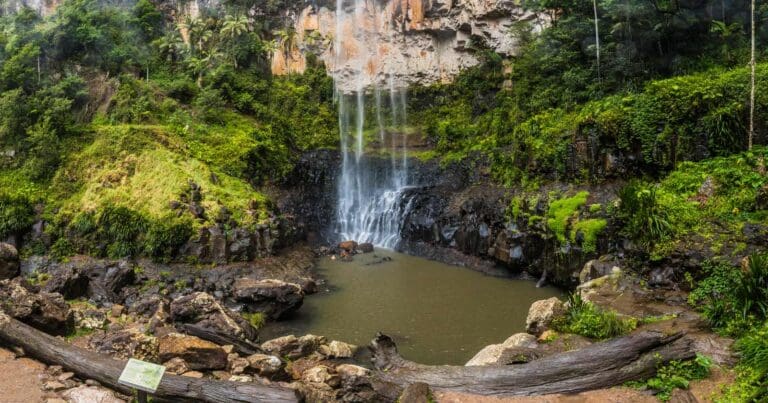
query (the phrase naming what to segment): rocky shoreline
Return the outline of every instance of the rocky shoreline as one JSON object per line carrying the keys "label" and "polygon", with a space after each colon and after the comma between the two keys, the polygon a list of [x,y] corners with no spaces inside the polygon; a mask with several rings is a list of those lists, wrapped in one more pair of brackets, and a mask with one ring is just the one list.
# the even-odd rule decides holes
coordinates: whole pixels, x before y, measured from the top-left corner
{"label": "rocky shoreline", "polygon": [[[80,256],[62,264],[39,257],[22,261],[5,257],[1,263],[22,276],[0,281],[0,304],[9,315],[44,332],[64,337],[73,344],[118,359],[137,358],[164,364],[168,373],[198,378],[273,385],[295,390],[305,401],[394,401],[377,389],[365,349],[337,340],[329,340],[320,335],[290,335],[259,343],[258,328],[263,321],[279,319],[300,307],[304,297],[316,290],[313,268],[314,253],[309,247],[297,247],[279,256],[244,264],[210,267],[183,265],[166,266],[144,261],[107,261]],[[633,317],[664,316],[670,319],[641,326],[637,330],[684,331],[699,352],[710,355],[718,364],[731,365],[730,341],[711,334],[677,291],[645,288],[639,279],[627,275],[610,263],[590,260],[580,271],[578,292],[586,299]],[[527,333],[514,334],[501,343],[485,347],[468,362],[468,366],[519,365],[592,345],[594,341],[581,336],[554,332],[550,324],[566,311],[562,302],[554,298],[533,303],[527,318]],[[41,394],[50,402],[81,402],[98,395],[106,401],[122,402],[128,398],[54,365],[41,370]],[[437,396],[439,401],[487,401],[478,396],[469,397],[451,392],[407,387],[399,401],[422,401],[429,396]],[[614,393],[637,393],[617,388]],[[16,350],[13,355],[21,358],[25,352]]]}

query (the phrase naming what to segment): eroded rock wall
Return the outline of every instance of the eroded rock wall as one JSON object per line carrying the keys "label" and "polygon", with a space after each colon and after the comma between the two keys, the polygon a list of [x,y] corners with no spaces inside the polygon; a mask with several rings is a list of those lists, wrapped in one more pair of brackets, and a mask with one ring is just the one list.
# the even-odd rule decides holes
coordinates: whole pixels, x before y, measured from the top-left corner
{"label": "eroded rock wall", "polygon": [[482,42],[498,53],[512,56],[519,46],[511,31],[512,26],[519,21],[529,21],[538,30],[546,24],[545,18],[524,9],[514,1],[498,0],[360,0],[353,2],[348,0],[342,4],[343,12],[324,6],[308,6],[294,16],[295,41],[279,41],[272,62],[272,72],[278,75],[303,72],[307,65],[307,55],[311,53],[320,57],[343,91],[355,91],[376,84],[385,88],[389,86],[421,85],[450,81],[462,70],[479,62],[476,56],[468,49],[472,42]]}

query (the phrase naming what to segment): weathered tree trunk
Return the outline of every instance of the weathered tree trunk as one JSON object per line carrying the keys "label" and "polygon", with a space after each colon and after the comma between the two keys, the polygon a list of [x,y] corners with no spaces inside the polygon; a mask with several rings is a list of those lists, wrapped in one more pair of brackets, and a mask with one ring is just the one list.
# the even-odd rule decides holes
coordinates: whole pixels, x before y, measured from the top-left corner
{"label": "weathered tree trunk", "polygon": [[375,386],[378,392],[393,398],[407,385],[419,382],[427,383],[432,388],[439,391],[449,391],[481,395],[509,396],[560,393],[573,393],[619,385],[627,381],[645,378],[654,375],[658,366],[673,360],[689,359],[695,356],[690,340],[679,334],[666,336],[658,332],[647,331],[600,343],[579,350],[546,357],[526,364],[505,366],[429,366],[417,364],[403,359],[397,352],[396,346],[388,336],[380,335],[372,342],[373,360],[377,370],[373,376]]}
{"label": "weathered tree trunk", "polygon": [[[37,330],[12,318],[0,311],[0,339],[7,345],[13,345],[23,348],[25,353],[48,364],[61,366],[83,378],[93,379],[104,385],[127,394],[131,394],[131,388],[116,383],[125,365],[125,361],[117,361],[100,354],[70,345],[66,342]],[[298,400],[294,391],[290,389],[263,385],[201,379],[165,374],[155,395],[155,400],[176,401],[235,402],[294,402]]]}
{"label": "weathered tree trunk", "polygon": [[183,327],[184,331],[189,335],[195,336],[205,340],[207,340],[220,345],[232,345],[237,353],[245,355],[251,355],[261,352],[258,346],[252,342],[234,337],[215,332],[211,330],[195,324],[184,324]]}

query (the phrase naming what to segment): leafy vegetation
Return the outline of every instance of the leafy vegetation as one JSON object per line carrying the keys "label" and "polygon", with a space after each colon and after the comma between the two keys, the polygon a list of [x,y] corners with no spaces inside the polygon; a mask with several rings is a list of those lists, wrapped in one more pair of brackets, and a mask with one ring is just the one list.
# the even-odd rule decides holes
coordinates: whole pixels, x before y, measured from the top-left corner
{"label": "leafy vegetation", "polygon": [[695,359],[684,361],[672,361],[658,369],[655,376],[642,382],[629,382],[630,386],[642,389],[650,389],[654,391],[657,398],[661,401],[665,402],[671,399],[672,392],[676,389],[688,389],[690,381],[703,379],[707,377],[713,364],[710,358],[697,353]]}
{"label": "leafy vegetation", "polygon": [[601,309],[589,301],[584,301],[578,293],[574,293],[569,298],[567,306],[567,311],[564,317],[556,319],[553,324],[553,328],[560,332],[576,334],[598,340],[602,340],[623,335],[633,330],[637,327],[637,319],[620,317],[616,312]]}

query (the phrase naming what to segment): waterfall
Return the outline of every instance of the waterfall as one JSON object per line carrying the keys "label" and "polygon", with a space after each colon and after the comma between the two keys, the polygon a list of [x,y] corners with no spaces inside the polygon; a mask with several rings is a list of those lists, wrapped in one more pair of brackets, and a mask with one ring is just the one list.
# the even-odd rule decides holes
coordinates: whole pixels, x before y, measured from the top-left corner
{"label": "waterfall", "polygon": [[[351,43],[363,43],[373,35],[374,43],[386,43],[388,39],[380,36],[379,24],[392,24],[392,21],[383,21],[376,9],[378,1],[356,0],[352,3],[337,0],[336,15],[336,31],[334,46],[336,65],[334,76],[336,99],[338,106],[342,165],[338,183],[337,231],[341,239],[372,243],[380,247],[394,248],[399,241],[402,218],[409,204],[402,199],[408,185],[408,170],[406,120],[407,93],[404,86],[398,86],[391,73],[386,71],[386,57],[379,48],[367,49],[352,46]],[[366,141],[374,142],[380,153],[389,153],[389,160],[378,161],[365,157]],[[351,12],[345,6],[354,6]]]}

